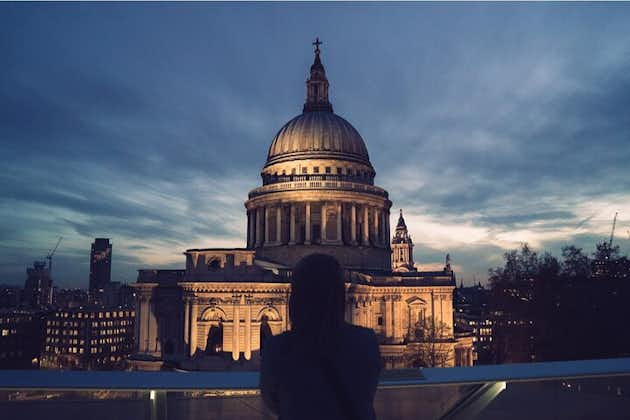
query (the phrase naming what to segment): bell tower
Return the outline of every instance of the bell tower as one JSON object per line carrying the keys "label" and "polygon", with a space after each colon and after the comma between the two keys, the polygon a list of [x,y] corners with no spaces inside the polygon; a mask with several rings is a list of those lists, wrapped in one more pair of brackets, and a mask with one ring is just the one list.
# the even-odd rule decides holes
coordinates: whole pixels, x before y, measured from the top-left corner
{"label": "bell tower", "polygon": [[397,225],[395,231],[395,235],[392,240],[391,246],[392,252],[392,270],[395,271],[402,272],[417,271],[414,265],[413,256],[413,242],[408,232],[401,208]]}

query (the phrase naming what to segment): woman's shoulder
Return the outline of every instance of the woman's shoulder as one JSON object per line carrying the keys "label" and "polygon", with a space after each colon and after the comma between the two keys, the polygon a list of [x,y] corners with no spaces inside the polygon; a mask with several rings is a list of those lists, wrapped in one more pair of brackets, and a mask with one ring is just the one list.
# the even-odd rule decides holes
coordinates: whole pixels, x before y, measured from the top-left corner
{"label": "woman's shoulder", "polygon": [[345,334],[352,336],[354,340],[355,339],[362,339],[368,341],[372,341],[376,342],[377,340],[376,335],[373,329],[355,325],[348,323],[344,323]]}
{"label": "woman's shoulder", "polygon": [[265,340],[265,347],[269,349],[273,348],[275,352],[276,351],[280,351],[283,347],[286,347],[289,341],[292,334],[290,330],[279,334],[270,336]]}

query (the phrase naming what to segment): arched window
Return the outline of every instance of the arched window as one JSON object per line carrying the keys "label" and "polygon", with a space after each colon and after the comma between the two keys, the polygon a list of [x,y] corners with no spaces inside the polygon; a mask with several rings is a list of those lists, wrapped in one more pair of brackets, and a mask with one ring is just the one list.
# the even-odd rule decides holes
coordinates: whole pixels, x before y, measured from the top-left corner
{"label": "arched window", "polygon": [[220,321],[218,325],[215,325],[210,328],[208,333],[206,345],[206,354],[210,355],[214,355],[219,354],[223,351],[223,323]]}
{"label": "arched window", "polygon": [[261,318],[260,333],[260,351],[261,355],[262,355],[265,343],[267,339],[273,335],[271,328],[269,325],[269,319],[267,315],[263,315]]}

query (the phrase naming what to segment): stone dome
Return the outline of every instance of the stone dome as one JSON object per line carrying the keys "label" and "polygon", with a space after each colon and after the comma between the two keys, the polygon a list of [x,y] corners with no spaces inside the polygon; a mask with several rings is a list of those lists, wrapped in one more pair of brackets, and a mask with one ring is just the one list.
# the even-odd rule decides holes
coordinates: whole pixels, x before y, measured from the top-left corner
{"label": "stone dome", "polygon": [[267,165],[287,160],[299,158],[320,157],[354,160],[371,166],[366,145],[357,130],[346,120],[330,111],[310,111],[302,114],[294,118],[284,125],[276,135],[269,149],[267,160]]}

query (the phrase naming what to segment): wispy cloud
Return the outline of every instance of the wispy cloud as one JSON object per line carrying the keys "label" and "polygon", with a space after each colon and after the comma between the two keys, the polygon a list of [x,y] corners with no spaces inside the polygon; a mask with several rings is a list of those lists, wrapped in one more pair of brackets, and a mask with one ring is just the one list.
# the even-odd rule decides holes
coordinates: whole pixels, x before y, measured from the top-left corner
{"label": "wispy cloud", "polygon": [[[442,267],[445,254],[450,251],[460,278],[482,280],[489,267],[500,264],[503,251],[524,242],[556,252],[567,242],[588,248],[609,235],[613,214],[619,211],[618,232],[630,230],[630,119],[630,37],[626,28],[630,11],[621,5],[490,4],[320,5],[252,5],[198,4],[74,5],[58,8],[43,4],[0,5],[0,50],[9,63],[0,75],[0,195],[0,275],[12,282],[23,282],[25,266],[44,255],[59,234],[65,238],[56,258],[56,280],[60,284],[87,284],[89,245],[94,236],[110,236],[114,243],[114,278],[133,281],[136,269],[147,266],[172,267],[183,265],[182,251],[189,247],[244,246],[246,221],[243,204],[249,189],[256,187],[270,141],[282,124],[300,112],[312,36],[321,36],[334,109],[357,127],[367,142],[379,184],[388,189],[395,208],[403,208],[416,245],[415,259],[422,268]],[[630,241],[620,235],[617,240],[625,252],[630,251]]]}

